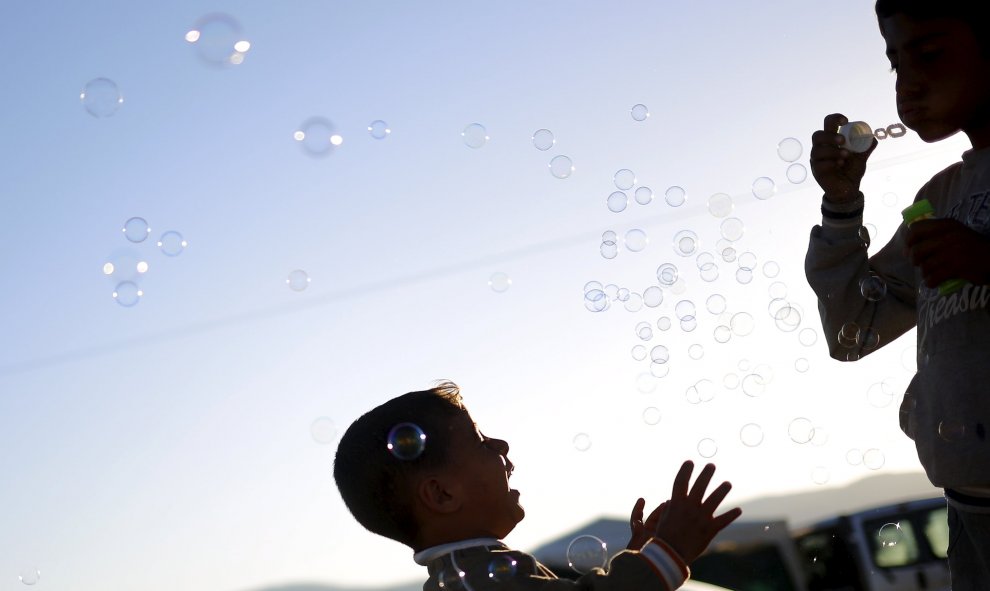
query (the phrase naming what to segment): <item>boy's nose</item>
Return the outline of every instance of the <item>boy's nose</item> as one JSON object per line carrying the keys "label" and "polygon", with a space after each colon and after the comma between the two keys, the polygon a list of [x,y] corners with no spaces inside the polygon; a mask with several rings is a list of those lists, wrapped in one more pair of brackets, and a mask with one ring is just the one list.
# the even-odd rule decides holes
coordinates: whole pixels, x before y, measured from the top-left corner
{"label": "boy's nose", "polygon": [[509,444],[505,441],[500,439],[490,438],[494,448],[502,454],[503,456],[507,454],[509,450]]}

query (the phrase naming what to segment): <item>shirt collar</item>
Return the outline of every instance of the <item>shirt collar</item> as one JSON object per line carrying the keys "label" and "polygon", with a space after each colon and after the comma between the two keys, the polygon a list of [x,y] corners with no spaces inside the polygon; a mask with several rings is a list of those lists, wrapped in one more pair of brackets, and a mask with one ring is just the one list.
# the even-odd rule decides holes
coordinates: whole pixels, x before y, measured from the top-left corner
{"label": "shirt collar", "polygon": [[504,543],[495,538],[476,538],[443,544],[427,548],[414,554],[414,561],[420,565],[425,566],[440,556],[468,548],[483,546],[497,546],[505,549]]}

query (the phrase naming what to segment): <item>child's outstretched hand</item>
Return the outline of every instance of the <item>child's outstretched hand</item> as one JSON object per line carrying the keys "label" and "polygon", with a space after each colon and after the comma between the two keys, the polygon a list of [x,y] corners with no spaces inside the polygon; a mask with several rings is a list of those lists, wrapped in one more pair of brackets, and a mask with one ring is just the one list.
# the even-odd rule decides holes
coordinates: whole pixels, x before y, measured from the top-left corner
{"label": "child's outstretched hand", "polygon": [[[656,509],[643,525],[647,529],[674,549],[686,563],[690,564],[706,549],[716,534],[740,516],[742,512],[740,508],[734,508],[718,516],[713,515],[732,487],[728,481],[722,483],[705,499],[705,494],[715,470],[714,464],[707,464],[689,490],[689,484],[693,469],[693,461],[684,461],[674,481],[671,498]],[[636,504],[641,508],[638,515],[642,516],[641,503]]]}
{"label": "child's outstretched hand", "polygon": [[812,135],[812,147],[810,151],[810,162],[812,174],[824,191],[826,198],[835,202],[851,201],[858,196],[861,181],[865,173],[867,159],[877,145],[876,139],[867,151],[862,153],[856,153],[844,148],[844,137],[836,131],[849,120],[843,115],[836,113],[825,116],[823,127]]}

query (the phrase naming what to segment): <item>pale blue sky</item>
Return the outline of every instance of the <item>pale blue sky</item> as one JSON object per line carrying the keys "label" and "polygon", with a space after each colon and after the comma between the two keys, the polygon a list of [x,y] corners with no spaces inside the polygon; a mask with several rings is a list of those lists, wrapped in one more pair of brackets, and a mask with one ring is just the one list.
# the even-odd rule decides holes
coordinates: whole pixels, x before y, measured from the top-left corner
{"label": "pale blue sky", "polygon": [[[420,578],[406,548],[364,532],[347,514],[329,478],[334,445],[314,442],[308,426],[326,416],[340,428],[384,399],[446,377],[458,381],[482,430],[510,441],[527,517],[508,542],[527,549],[603,514],[623,515],[638,495],[661,501],[678,466],[706,436],[720,442],[714,460],[736,487],[733,498],[844,483],[872,472],[845,462],[849,449],[882,449],[887,470],[917,470],[913,448],[896,428],[896,404],[908,376],[904,340],[851,367],[829,361],[801,264],[820,193],[812,181],[789,184],[775,146],[784,137],[807,139],[826,113],[838,110],[878,126],[895,122],[892,83],[868,2],[574,2],[179,2],[157,5],[6,0],[0,7],[0,76],[7,92],[0,94],[0,294],[0,417],[0,473],[0,589],[19,588],[18,570],[33,565],[44,572],[37,588],[241,591],[250,587],[304,580],[374,585]],[[880,145],[864,187],[871,196],[867,214],[884,238],[921,182],[965,149],[962,139],[927,147],[912,135]],[[737,264],[720,260],[718,281],[700,280],[694,259],[675,256],[669,242],[677,231],[691,228],[714,253],[720,225],[704,205],[712,193],[729,192],[748,231],[738,247],[760,261],[750,285],[734,281]],[[582,287],[590,279],[643,291],[664,261],[680,266],[686,286],[655,309],[590,313],[582,305]],[[243,64],[225,69],[205,67],[182,37],[197,19],[215,11],[235,16],[252,45]],[[142,301],[131,309],[115,304],[101,266],[122,253],[147,261]],[[781,281],[819,340],[809,348],[776,327],[766,311],[772,282]],[[291,138],[299,123],[314,115],[332,118],[345,142],[328,158],[309,158]],[[652,204],[612,214],[604,206],[619,168],[629,168],[658,195]],[[717,344],[712,335],[720,320],[703,309],[712,293],[725,294],[731,312],[750,311],[758,323],[752,335]],[[652,394],[639,392],[637,377],[649,368],[629,355],[635,344],[669,346],[672,370]],[[83,110],[78,93],[98,76],[117,82],[125,102],[113,116],[96,119]],[[757,399],[722,384],[743,360],[772,367],[774,379]],[[598,252],[602,231],[646,230],[649,247],[605,261]],[[660,332],[654,323],[682,298],[696,303],[698,329]],[[830,435],[822,446],[796,445],[786,430],[795,417],[808,417]],[[152,242],[165,230],[181,231],[190,244],[179,257],[165,257]],[[130,245],[119,230],[132,215],[149,220],[152,240]],[[485,124],[491,140],[477,151],[464,146],[459,132],[473,121]],[[889,407],[867,404],[866,388],[887,378],[897,394]],[[689,404],[684,390],[701,379],[712,380],[718,395],[709,403]],[[552,178],[546,164],[557,153],[572,157],[576,170],[568,180]],[[765,442],[752,449],[739,444],[738,429],[750,421],[763,426]],[[779,192],[766,202],[754,199],[749,187],[760,175],[774,178]],[[529,136],[540,127],[553,130],[558,143],[546,153],[534,149]],[[313,281],[303,293],[290,290],[284,280],[293,269],[304,269]],[[682,185],[690,197],[679,209],[663,203],[663,191]],[[494,294],[487,279],[497,271],[513,278],[509,291]],[[393,130],[386,140],[371,139],[365,127],[380,118]],[[641,320],[653,324],[655,336],[645,344],[634,333]],[[636,123],[628,111],[637,102],[650,107],[650,119]],[[571,440],[580,432],[591,436],[591,450],[575,451]],[[767,279],[759,269],[770,259],[780,264],[781,276]],[[663,415],[656,426],[640,418],[649,406]],[[817,485],[809,475],[824,467],[829,481]],[[704,359],[689,359],[691,344],[703,345]],[[808,359],[808,373],[793,370],[797,358]],[[889,191],[900,199],[887,206],[878,198]]]}

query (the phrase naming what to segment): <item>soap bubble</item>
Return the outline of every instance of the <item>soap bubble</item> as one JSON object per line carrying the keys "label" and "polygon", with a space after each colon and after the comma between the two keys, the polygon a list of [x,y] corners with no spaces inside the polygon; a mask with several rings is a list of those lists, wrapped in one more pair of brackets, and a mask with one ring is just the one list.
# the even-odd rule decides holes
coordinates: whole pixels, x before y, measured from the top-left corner
{"label": "soap bubble", "polygon": [[304,121],[294,133],[293,137],[299,144],[305,153],[314,157],[325,157],[333,153],[337,147],[343,143],[343,138],[337,131],[335,124],[325,117],[315,116]]}
{"label": "soap bubble", "polygon": [[694,317],[696,313],[696,308],[693,302],[689,300],[680,300],[675,306],[675,314],[679,319],[683,319],[687,317]]}
{"label": "soap bubble", "polygon": [[327,417],[319,417],[310,424],[310,434],[314,441],[320,444],[328,444],[333,442],[336,438],[337,430],[333,420]]}
{"label": "soap bubble", "polygon": [[965,426],[961,421],[950,419],[944,419],[939,422],[937,430],[939,437],[943,440],[949,442],[959,441],[965,438],[966,432]]}
{"label": "soap bubble", "polygon": [[631,229],[624,235],[624,242],[627,249],[632,252],[640,252],[645,249],[649,241],[647,234],[642,229]]}
{"label": "soap bubble", "polygon": [[490,277],[488,281],[489,286],[495,293],[503,293],[511,287],[512,281],[510,277],[504,272],[495,272]]}
{"label": "soap bubble", "polygon": [[763,273],[765,277],[770,278],[774,278],[778,276],[780,269],[779,264],[774,261],[766,261],[763,266]]}
{"label": "soap bubble", "polygon": [[642,321],[636,324],[635,330],[635,334],[642,340],[647,341],[651,339],[653,335],[652,328],[649,322]]}
{"label": "soap bubble", "polygon": [[718,315],[725,312],[727,306],[725,297],[720,294],[711,294],[706,301],[706,308],[710,313]]}
{"label": "soap bubble", "polygon": [[811,478],[814,483],[818,485],[824,485],[829,481],[830,477],[830,472],[827,467],[821,466],[816,466],[811,473]]}
{"label": "soap bubble", "polygon": [[737,388],[740,384],[740,380],[738,376],[734,373],[726,373],[723,378],[723,386],[727,389],[732,390]]}
{"label": "soap bubble", "polygon": [[741,386],[745,395],[752,397],[758,397],[764,394],[766,390],[766,383],[763,377],[757,374],[748,374],[741,379]]}
{"label": "soap bubble", "polygon": [[143,295],[143,292],[137,284],[131,281],[125,281],[118,283],[111,295],[117,303],[124,307],[132,307],[138,303]]}
{"label": "soap bubble", "polygon": [[777,188],[773,180],[768,177],[759,177],[752,183],[752,193],[757,199],[764,200],[768,199],[776,193]]}
{"label": "soap bubble", "polygon": [[30,565],[29,567],[21,568],[18,573],[18,580],[25,585],[34,585],[38,583],[41,577],[40,569]]}
{"label": "soap bubble", "polygon": [[846,462],[850,465],[855,466],[861,464],[863,460],[863,453],[859,449],[853,448],[848,450],[845,456]]}
{"label": "soap bubble", "polygon": [[648,307],[654,308],[659,306],[663,301],[663,292],[661,288],[657,286],[651,286],[643,291],[643,303]]}
{"label": "soap bubble", "polygon": [[768,294],[770,298],[775,299],[781,299],[786,297],[787,293],[787,286],[783,282],[777,281],[771,284],[768,288]]}
{"label": "soap bubble", "polygon": [[298,269],[290,272],[287,277],[286,283],[293,291],[300,292],[308,288],[309,284],[311,283],[311,279],[307,273],[303,270]]}
{"label": "soap bubble", "polygon": [[804,182],[807,178],[807,169],[803,164],[795,163],[787,167],[785,175],[789,182],[793,184],[799,184]]}
{"label": "soap bubble", "polygon": [[732,332],[730,327],[725,325],[716,326],[713,332],[713,337],[716,342],[723,344],[727,342],[731,339]]}
{"label": "soap bubble", "polygon": [[744,285],[748,284],[752,281],[753,277],[753,270],[749,268],[738,268],[735,274],[737,282]]}
{"label": "soap bubble", "polygon": [[87,82],[80,94],[80,99],[86,111],[95,118],[102,118],[112,116],[123,103],[123,98],[115,82],[106,78],[96,78]]}
{"label": "soap bubble", "polygon": [[592,444],[590,435],[583,433],[577,433],[572,440],[572,443],[575,449],[582,452],[589,450]]}
{"label": "soap bubble", "polygon": [[883,194],[881,199],[883,204],[888,207],[896,207],[899,198],[897,194],[892,192],[887,192]]}
{"label": "soap bubble", "polygon": [[661,316],[656,323],[657,328],[662,331],[666,331],[670,329],[671,325],[671,321],[669,317]]}
{"label": "soap bubble", "polygon": [[708,210],[711,215],[717,218],[723,218],[732,213],[734,206],[731,196],[725,193],[715,193],[709,197],[708,204]]}
{"label": "soap bubble", "polygon": [[151,233],[151,229],[148,224],[143,218],[137,217],[127,219],[122,228],[122,232],[127,240],[133,243],[139,243],[144,241]]}
{"label": "soap bubble", "polygon": [[648,425],[652,426],[657,425],[660,421],[662,417],[661,411],[655,407],[649,407],[643,410],[642,417],[644,422]]}
{"label": "soap bubble", "polygon": [[778,309],[774,315],[775,323],[778,329],[784,332],[792,332],[798,328],[802,320],[802,315],[796,304],[789,304]]}
{"label": "soap bubble", "polygon": [[646,105],[641,104],[637,104],[630,108],[630,114],[633,120],[640,122],[644,121],[650,117],[650,112]]}
{"label": "soap bubble", "polygon": [[243,63],[245,55],[250,48],[250,43],[245,39],[241,25],[235,18],[227,14],[219,13],[211,13],[199,19],[185,35],[185,40],[192,45],[198,58],[205,64],[214,67],[227,67]]}
{"label": "soap bubble", "polygon": [[680,319],[680,326],[683,332],[691,332],[695,330],[697,326],[697,322],[696,317],[692,316],[686,316]]}
{"label": "soap bubble", "polygon": [[641,372],[637,377],[636,382],[637,388],[640,393],[649,394],[655,391],[658,385],[657,381],[653,377],[653,376],[646,372]]}
{"label": "soap bubble", "polygon": [[679,255],[685,257],[693,255],[698,250],[698,237],[692,230],[683,230],[674,235],[673,242],[674,251]]}
{"label": "soap bubble", "polygon": [[755,327],[755,322],[752,315],[744,311],[735,313],[731,318],[729,326],[730,326],[732,333],[738,336],[746,336],[752,333]]}
{"label": "soap bubble", "polygon": [[473,149],[478,149],[484,147],[490,139],[487,130],[484,125],[477,123],[471,123],[464,128],[461,133],[462,139],[465,145]]}
{"label": "soap bubble", "polygon": [[613,181],[616,187],[623,191],[631,189],[636,184],[636,177],[634,171],[627,169],[620,169],[613,175]]}
{"label": "soap bubble", "polygon": [[714,256],[709,252],[703,252],[698,254],[696,258],[696,264],[700,271],[710,266],[715,264]]}
{"label": "soap bubble", "polygon": [[630,292],[629,297],[624,300],[623,304],[625,309],[630,312],[637,312],[642,309],[643,299],[641,295],[634,292]]}
{"label": "soap bubble", "polygon": [[172,257],[180,255],[188,245],[187,241],[183,237],[178,231],[165,231],[160,237],[157,244],[163,254]]}
{"label": "soap bubble", "polygon": [[688,355],[691,359],[695,360],[699,360],[703,358],[704,354],[704,347],[700,344],[696,343],[689,346],[688,351]]}
{"label": "soap bubble", "polygon": [[842,346],[848,348],[853,348],[858,344],[860,335],[860,328],[855,322],[847,322],[841,327],[837,337],[838,343]]}
{"label": "soap bubble", "polygon": [[875,448],[871,448],[863,452],[863,465],[870,470],[878,470],[884,466],[885,462],[885,456],[881,450]]}
{"label": "soap bubble", "polygon": [[602,233],[602,241],[608,241],[615,242],[617,239],[617,235],[615,231],[610,230],[606,230],[606,231]]}
{"label": "soap bubble", "polygon": [[813,424],[809,419],[802,417],[797,417],[791,421],[788,427],[788,435],[793,442],[800,444],[805,444],[811,441],[814,436],[815,429]]}
{"label": "soap bubble", "polygon": [[801,156],[803,149],[801,142],[795,138],[791,137],[782,139],[778,144],[777,149],[778,156],[785,162],[794,162]]}
{"label": "soap bubble", "polygon": [[697,450],[700,456],[704,458],[710,458],[716,455],[718,450],[718,445],[712,438],[702,438],[697,445]]}
{"label": "soap bubble", "polygon": [[[879,528],[877,532],[878,543],[880,548],[877,556],[883,562],[881,555],[893,548],[903,543],[908,541],[908,538],[902,529],[899,523],[886,523]],[[900,554],[898,549],[897,559],[900,560]]]}
{"label": "soap bubble", "polygon": [[800,343],[804,346],[809,347],[814,345],[817,341],[818,336],[816,331],[812,328],[806,328],[801,330],[798,334],[798,338]]}
{"label": "soap bubble", "polygon": [[738,218],[730,217],[724,219],[720,226],[721,237],[731,242],[735,242],[742,238],[744,231],[744,223]]}
{"label": "soap bubble", "polygon": [[678,280],[678,269],[673,263],[664,263],[658,267],[656,273],[658,281],[662,285],[671,286]]}
{"label": "soap bubble", "polygon": [[657,378],[662,378],[669,374],[671,364],[667,363],[661,363],[651,362],[650,367],[650,374]]}
{"label": "soap bubble", "polygon": [[794,366],[796,371],[800,373],[804,373],[808,371],[810,367],[809,361],[805,358],[798,358],[795,362]]}
{"label": "soap bubble", "polygon": [[552,148],[556,142],[554,134],[549,129],[539,129],[533,133],[532,138],[531,138],[535,148],[541,151],[546,151]]}
{"label": "soap bubble", "polygon": [[871,274],[860,282],[860,291],[862,295],[866,300],[874,302],[879,301],[885,297],[887,292],[887,286],[884,280],[875,274]]}
{"label": "soap bubble", "polygon": [[757,258],[755,254],[747,251],[739,255],[737,259],[737,263],[738,267],[743,269],[754,270],[757,265]]}
{"label": "soap bubble", "polygon": [[488,566],[488,578],[495,581],[504,582],[509,580],[516,574],[517,568],[517,560],[510,555],[499,555],[492,559]]}
{"label": "soap bubble", "polygon": [[685,203],[687,196],[686,191],[682,188],[678,186],[670,186],[665,193],[665,202],[672,207],[679,207]]}
{"label": "soap bubble", "polygon": [[551,159],[548,165],[551,173],[555,178],[562,179],[566,179],[574,172],[575,168],[571,159],[565,155],[557,155]]}
{"label": "soap bubble", "polygon": [[886,381],[882,381],[871,384],[867,390],[867,400],[871,406],[878,408],[882,408],[890,405],[894,398],[895,394],[893,386]]}
{"label": "soap bubble", "polygon": [[640,205],[648,205],[653,201],[654,193],[650,187],[644,186],[639,186],[634,193],[634,200]]}
{"label": "soap bubble", "polygon": [[618,252],[618,247],[616,241],[603,241],[600,246],[600,252],[603,258],[611,260],[617,256]]}
{"label": "soap bubble", "polygon": [[393,456],[401,460],[412,460],[417,458],[424,452],[427,441],[427,436],[419,426],[415,424],[407,422],[403,422],[394,426],[388,433],[386,447]]}
{"label": "soap bubble", "polygon": [[391,134],[391,130],[386,122],[382,120],[375,120],[368,124],[367,129],[372,138],[379,140],[387,138]]}
{"label": "soap bubble", "polygon": [[740,428],[740,439],[743,444],[748,447],[755,447],[760,445],[764,439],[764,433],[762,427],[754,423],[749,423]]}
{"label": "soap bubble", "polygon": [[667,347],[662,345],[657,345],[650,350],[650,358],[653,363],[664,364],[669,361],[669,351]]}
{"label": "soap bubble", "polygon": [[626,193],[621,191],[614,191],[607,197],[607,208],[614,213],[618,213],[623,211],[627,208],[628,202],[628,197]]}
{"label": "soap bubble", "polygon": [[638,361],[642,361],[646,359],[647,349],[642,345],[638,344],[633,346],[631,350],[631,355],[634,360]]}
{"label": "soap bubble", "polygon": [[575,571],[582,574],[597,568],[605,568],[608,558],[606,542],[592,535],[580,535],[570,542],[566,551],[568,566]]}

